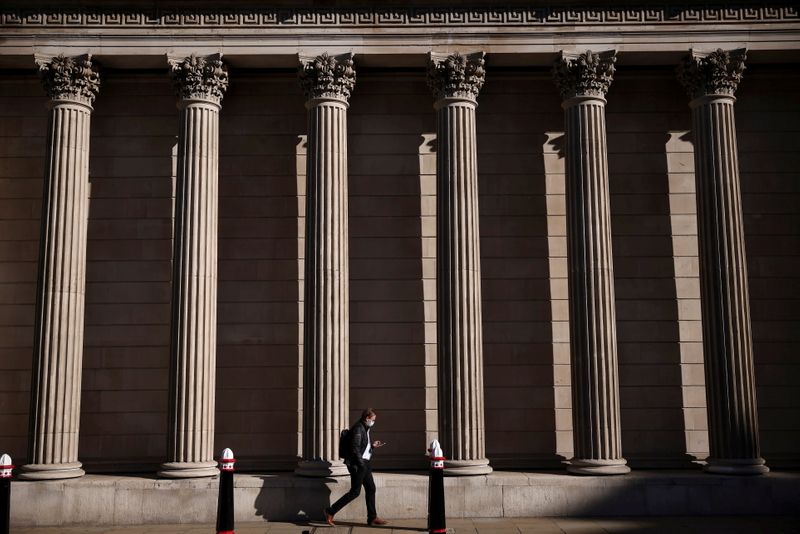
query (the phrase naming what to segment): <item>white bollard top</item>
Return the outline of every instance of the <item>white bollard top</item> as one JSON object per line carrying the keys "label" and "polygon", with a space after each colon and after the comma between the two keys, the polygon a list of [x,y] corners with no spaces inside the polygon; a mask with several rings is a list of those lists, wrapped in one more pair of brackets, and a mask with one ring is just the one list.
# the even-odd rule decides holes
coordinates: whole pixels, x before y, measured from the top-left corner
{"label": "white bollard top", "polygon": [[235,460],[233,452],[230,448],[226,448],[222,451],[219,462],[221,470],[226,471],[234,471],[234,466]]}
{"label": "white bollard top", "polygon": [[438,440],[433,440],[430,444],[430,446],[428,450],[431,457],[436,458],[443,457],[443,453],[442,449]]}
{"label": "white bollard top", "polygon": [[11,478],[12,474],[13,466],[11,457],[7,454],[3,454],[0,458],[0,478]]}
{"label": "white bollard top", "polygon": [[429,455],[431,460],[431,468],[439,470],[444,469],[444,464],[445,458],[441,447],[438,440],[433,440],[430,445],[429,451]]}

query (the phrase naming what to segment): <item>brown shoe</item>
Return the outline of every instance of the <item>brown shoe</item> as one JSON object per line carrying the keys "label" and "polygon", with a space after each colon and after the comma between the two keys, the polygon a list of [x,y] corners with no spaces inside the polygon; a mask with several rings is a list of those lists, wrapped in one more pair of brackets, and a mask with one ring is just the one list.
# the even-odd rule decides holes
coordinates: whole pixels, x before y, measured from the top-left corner
{"label": "brown shoe", "polygon": [[333,520],[333,514],[329,513],[329,509],[325,509],[324,511],[324,515],[326,523],[331,526],[335,526],[335,524]]}
{"label": "brown shoe", "polygon": [[382,525],[387,525],[388,523],[389,522],[380,518],[377,517],[372,520],[367,522],[369,526]]}

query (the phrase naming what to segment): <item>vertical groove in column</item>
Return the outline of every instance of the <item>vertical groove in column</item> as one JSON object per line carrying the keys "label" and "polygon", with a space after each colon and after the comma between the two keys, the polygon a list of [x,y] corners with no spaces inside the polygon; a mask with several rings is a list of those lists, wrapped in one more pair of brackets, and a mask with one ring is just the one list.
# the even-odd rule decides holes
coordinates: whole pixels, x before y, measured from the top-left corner
{"label": "vertical groove in column", "polygon": [[608,172],[605,130],[604,99],[582,97],[577,101],[565,104],[568,244],[569,281],[570,343],[571,350],[574,441],[574,455],[568,470],[582,474],[621,474],[630,471],[622,458],[616,345],[615,307]]}
{"label": "vertical groove in column", "polygon": [[695,136],[695,163],[697,187],[698,220],[704,349],[709,426],[710,455],[706,471],[728,474],[760,474],[769,471],[760,455],[753,363],[753,353],[737,147],[732,96],[710,95],[695,99],[692,103],[693,129]]}

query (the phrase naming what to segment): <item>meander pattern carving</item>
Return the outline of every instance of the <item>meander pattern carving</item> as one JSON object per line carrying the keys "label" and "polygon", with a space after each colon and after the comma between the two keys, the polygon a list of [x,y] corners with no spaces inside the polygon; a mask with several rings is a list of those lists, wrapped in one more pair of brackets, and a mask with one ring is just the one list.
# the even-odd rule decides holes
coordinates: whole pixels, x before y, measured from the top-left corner
{"label": "meander pattern carving", "polygon": [[358,26],[416,26],[439,25],[456,26],[489,25],[515,26],[520,25],[668,24],[683,23],[731,23],[773,21],[790,21],[800,19],[798,7],[787,2],[779,6],[756,3],[727,6],[716,4],[672,4],[655,7],[630,5],[597,7],[587,6],[541,6],[535,7],[503,6],[435,8],[414,7],[338,8],[281,8],[259,7],[219,10],[161,8],[120,10],[87,7],[75,9],[65,8],[57,12],[41,9],[19,8],[0,8],[0,25],[16,27],[34,26],[189,27]]}

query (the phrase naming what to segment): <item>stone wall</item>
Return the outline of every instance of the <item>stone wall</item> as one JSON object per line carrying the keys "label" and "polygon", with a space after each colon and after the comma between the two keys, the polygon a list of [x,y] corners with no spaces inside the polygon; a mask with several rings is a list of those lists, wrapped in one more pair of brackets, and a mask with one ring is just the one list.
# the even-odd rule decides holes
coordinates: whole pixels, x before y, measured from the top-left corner
{"label": "stone wall", "polygon": [[[477,114],[483,285],[487,455],[496,467],[551,467],[571,454],[563,141],[563,114],[558,93],[546,70],[502,71],[489,67]],[[89,227],[86,322],[80,456],[92,469],[154,470],[166,453],[173,180],[178,114],[166,74],[105,71],[93,118],[90,172],[92,192]],[[707,454],[699,298],[693,159],[688,101],[670,69],[620,67],[608,96],[607,118],[619,352],[623,452],[633,466],[675,467]],[[233,447],[245,468],[293,469],[298,439],[298,364],[301,358],[306,109],[293,72],[233,72],[220,117],[219,309],[216,448]],[[436,430],[435,317],[435,128],[432,100],[421,73],[362,69],[349,110],[351,329],[351,416],[369,404],[379,411],[381,439],[391,443],[377,460],[381,468],[421,466],[423,447]],[[798,465],[795,443],[800,436],[800,408],[796,393],[800,380],[800,312],[800,182],[797,175],[800,105],[786,80],[795,74],[755,64],[747,69],[736,104],[763,455],[769,466]],[[0,420],[0,444],[21,464],[25,456],[47,100],[35,75],[10,72],[0,78]]]}

